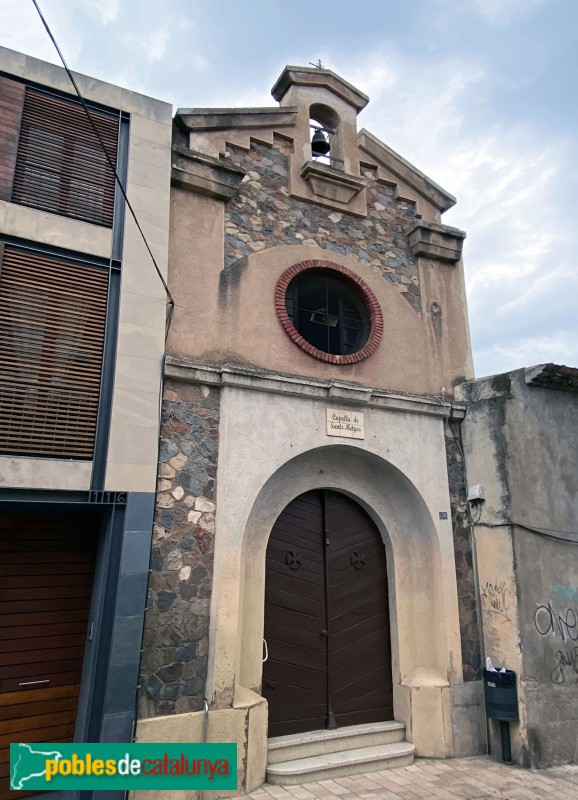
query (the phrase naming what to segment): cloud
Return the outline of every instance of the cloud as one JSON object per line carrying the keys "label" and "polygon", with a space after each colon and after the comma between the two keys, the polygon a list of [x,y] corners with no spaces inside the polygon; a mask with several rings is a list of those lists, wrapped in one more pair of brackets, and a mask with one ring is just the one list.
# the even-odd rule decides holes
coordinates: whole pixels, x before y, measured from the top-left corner
{"label": "cloud", "polygon": [[[47,33],[33,4],[29,2],[23,4],[21,0],[3,0],[0,4],[0,45],[19,51],[50,62],[60,64],[60,59]],[[71,21],[62,8],[62,0],[56,0],[51,4],[41,3],[41,10],[67,59],[75,59],[81,48],[80,42],[73,29]]]}
{"label": "cloud", "polygon": [[[551,267],[544,271],[544,264],[560,262],[573,237],[568,226],[568,219],[553,212],[558,206],[558,191],[569,155],[564,141],[543,146],[532,132],[523,127],[490,134],[475,134],[467,138],[455,154],[447,156],[448,169],[455,171],[459,206],[446,214],[445,221],[465,227],[468,233],[466,245],[466,266],[470,298],[483,287],[493,287],[496,294],[491,308],[501,309],[500,297],[511,281],[536,281],[541,274],[552,272]],[[472,302],[472,325],[476,324],[476,304]]]}
{"label": "cloud", "polygon": [[263,86],[262,88],[256,87],[247,91],[235,92],[226,89],[221,93],[217,92],[211,96],[211,107],[228,108],[248,108],[274,106],[277,104],[271,99],[270,87]]}
{"label": "cloud", "polygon": [[393,87],[399,80],[399,75],[392,62],[391,63],[380,54],[374,53],[368,57],[366,63],[362,66],[357,66],[350,74],[340,72],[340,74],[348,74],[348,81],[355,86],[362,86],[364,91],[370,98],[381,95],[384,89]]}
{"label": "cloud", "polygon": [[[451,16],[455,19],[469,15],[475,15],[490,27],[496,29],[506,26],[522,15],[527,15],[532,13],[549,0],[437,0],[437,4],[442,8],[447,16]],[[443,18],[434,19],[434,25],[439,28],[448,28],[452,23],[451,19]]]}
{"label": "cloud", "polygon": [[[418,57],[412,58],[388,48],[388,56],[377,53],[367,59],[371,66],[369,88],[364,79],[365,65],[361,64],[358,69],[353,71],[354,84],[370,95],[371,104],[362,113],[360,123],[374,132],[406,158],[423,170],[425,161],[444,163],[446,154],[452,151],[464,126],[464,118],[468,109],[466,100],[477,93],[482,94],[486,75],[483,66],[472,61],[447,60],[433,61],[425,67]],[[375,79],[381,73],[386,77],[382,82]],[[345,69],[341,74],[352,73]],[[434,175],[436,182],[441,180]]]}
{"label": "cloud", "polygon": [[[453,60],[434,53],[429,64],[391,48],[368,55],[371,103],[359,122],[458,198],[458,205],[444,215],[443,222],[466,229],[465,263],[471,331],[478,375],[546,361],[578,361],[576,318],[569,295],[578,293],[574,268],[566,255],[577,250],[578,238],[570,209],[564,213],[560,199],[576,179],[573,154],[577,144],[569,135],[550,129],[546,138],[541,121],[529,115],[522,121],[506,123],[494,107],[492,93],[498,91],[492,66],[473,56]],[[356,69],[342,72],[364,91],[364,63]],[[492,2],[490,8],[514,13],[518,3]],[[371,77],[380,73],[388,78],[382,82]]]}
{"label": "cloud", "polygon": [[[313,56],[368,94],[372,100],[359,122],[459,199],[457,206],[445,214],[443,222],[466,229],[465,264],[472,337],[478,374],[537,362],[527,354],[559,346],[561,354],[573,348],[578,336],[570,295],[577,288],[568,254],[577,252],[578,241],[572,209],[578,187],[574,153],[578,148],[577,131],[562,132],[559,115],[541,112],[540,83],[522,51],[515,49],[514,24],[525,23],[524,48],[543,48],[541,70],[551,61],[562,71],[558,42],[528,31],[527,19],[545,6],[545,0],[428,0],[420,5],[422,13],[406,15],[407,32],[390,41],[379,35],[380,46],[369,49],[350,37],[318,39]],[[161,16],[154,0],[104,0],[99,5],[90,0],[41,0],[50,23],[73,69],[149,94],[179,100],[181,105],[234,107],[272,105],[269,89],[278,75],[279,58],[296,64],[311,61],[310,46],[296,37],[288,44],[256,54],[251,51],[257,32],[253,25],[236,31],[235,48],[225,54],[226,24],[211,7],[186,0],[165,0]],[[4,44],[54,62],[57,58],[32,6],[19,0],[0,2],[0,28]],[[520,73],[506,68],[519,52],[527,89],[518,96]],[[554,105],[569,101],[550,95]],[[236,68],[244,52],[246,65]],[[510,363],[516,356],[525,357],[517,364]]]}
{"label": "cloud", "polygon": [[118,17],[119,11],[120,0],[100,0],[98,6],[101,11],[103,21],[107,24],[114,21]]}
{"label": "cloud", "polygon": [[514,297],[501,304],[496,312],[501,316],[511,314],[521,310],[528,310],[533,306],[539,305],[550,300],[550,291],[552,287],[564,287],[567,291],[575,281],[575,271],[569,264],[563,263],[545,272],[532,271],[534,275],[532,281],[516,281],[517,285]]}
{"label": "cloud", "polygon": [[143,19],[136,18],[129,32],[123,34],[120,41],[122,49],[129,56],[129,66],[134,67],[138,61],[142,62],[143,55],[149,65],[158,65],[165,59],[172,36],[171,30],[176,30],[173,26],[166,23],[159,25],[157,20],[146,20],[143,25]]}
{"label": "cloud", "polygon": [[512,18],[522,13],[526,13],[543,4],[547,0],[474,0],[472,10],[477,14],[492,27],[501,27],[510,23]]}
{"label": "cloud", "polygon": [[100,0],[95,3],[94,0],[82,0],[80,5],[86,13],[102,22],[103,24],[107,25],[117,20],[120,10],[120,0]]}
{"label": "cloud", "polygon": [[519,368],[523,366],[529,367],[545,363],[554,363],[572,366],[578,362],[578,348],[570,345],[566,333],[562,332],[547,336],[528,337],[518,343],[510,345],[503,345],[497,344],[487,349],[479,350],[479,364],[486,369],[480,374],[497,374]]}

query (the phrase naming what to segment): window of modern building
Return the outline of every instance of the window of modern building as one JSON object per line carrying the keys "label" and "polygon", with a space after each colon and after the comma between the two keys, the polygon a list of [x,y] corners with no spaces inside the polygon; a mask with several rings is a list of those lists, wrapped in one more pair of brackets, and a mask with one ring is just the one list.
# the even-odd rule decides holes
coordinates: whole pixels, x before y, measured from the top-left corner
{"label": "window of modern building", "polygon": [[[112,228],[114,209],[115,179],[102,148],[82,106],[71,98],[64,98],[27,86],[23,94],[20,125],[11,196],[12,202]],[[119,127],[119,114],[91,108],[91,115],[112,162],[116,167]]]}
{"label": "window of modern building", "polygon": [[10,454],[93,459],[99,403],[108,293],[109,271],[106,267],[0,243],[0,453]]}

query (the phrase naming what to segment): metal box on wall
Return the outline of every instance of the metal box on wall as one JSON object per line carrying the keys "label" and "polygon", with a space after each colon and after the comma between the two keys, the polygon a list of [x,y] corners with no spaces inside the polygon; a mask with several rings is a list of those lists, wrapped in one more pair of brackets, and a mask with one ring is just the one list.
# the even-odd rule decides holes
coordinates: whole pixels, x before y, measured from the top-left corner
{"label": "metal box on wall", "polygon": [[498,721],[519,721],[516,681],[516,673],[510,669],[500,672],[483,669],[485,704],[487,716]]}

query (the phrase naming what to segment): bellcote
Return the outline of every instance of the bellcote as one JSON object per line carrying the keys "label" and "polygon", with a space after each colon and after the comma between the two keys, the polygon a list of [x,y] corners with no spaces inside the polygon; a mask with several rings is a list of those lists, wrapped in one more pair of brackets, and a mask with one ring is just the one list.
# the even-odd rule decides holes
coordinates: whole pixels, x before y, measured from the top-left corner
{"label": "bellcote", "polygon": [[369,102],[369,98],[342,78],[329,70],[321,68],[286,66],[271,92],[274,99],[282,106],[300,104],[294,101],[309,89],[304,87],[322,89],[339,98],[352,108],[357,115]]}
{"label": "bellcote", "polygon": [[[291,193],[294,197],[363,216],[366,212],[365,181],[360,175],[357,145],[357,114],[370,102],[368,97],[339,76],[328,69],[291,66],[286,66],[273,88],[272,95],[282,108],[291,108],[297,110],[297,122],[293,133],[295,146],[291,164]],[[314,134],[326,141],[329,151],[326,155],[317,156],[312,149],[312,138]]]}

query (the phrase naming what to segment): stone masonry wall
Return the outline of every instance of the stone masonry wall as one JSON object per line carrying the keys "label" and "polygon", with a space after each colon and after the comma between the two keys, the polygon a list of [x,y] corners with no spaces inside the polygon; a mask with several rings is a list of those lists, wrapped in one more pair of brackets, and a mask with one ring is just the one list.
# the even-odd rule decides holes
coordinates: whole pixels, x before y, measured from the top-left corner
{"label": "stone masonry wall", "polygon": [[163,401],[158,491],[141,667],[139,714],[141,718],[200,710],[204,698],[208,648],[209,610],[212,585],[215,522],[215,482],[217,459],[219,415],[219,391],[203,386],[167,381]]}
{"label": "stone masonry wall", "polygon": [[469,529],[466,482],[464,469],[463,454],[459,424],[445,421],[445,437],[448,472],[456,570],[463,669],[464,681],[481,679],[481,658],[473,558]]}
{"label": "stone masonry wall", "polygon": [[[288,187],[289,154],[282,149],[253,142],[249,151],[230,145],[227,155],[228,160],[244,168],[247,173],[237,192],[228,205],[225,218],[225,269],[234,269],[235,263],[260,250],[281,245],[315,244],[331,252],[356,256],[393,284],[404,296],[412,308],[419,312],[421,305],[417,259],[410,253],[406,231],[415,213],[414,203],[396,198],[394,188],[376,181],[371,170],[366,168],[364,175],[369,184],[367,191],[368,217],[362,218],[290,198]],[[308,257],[304,250],[303,259]]]}

